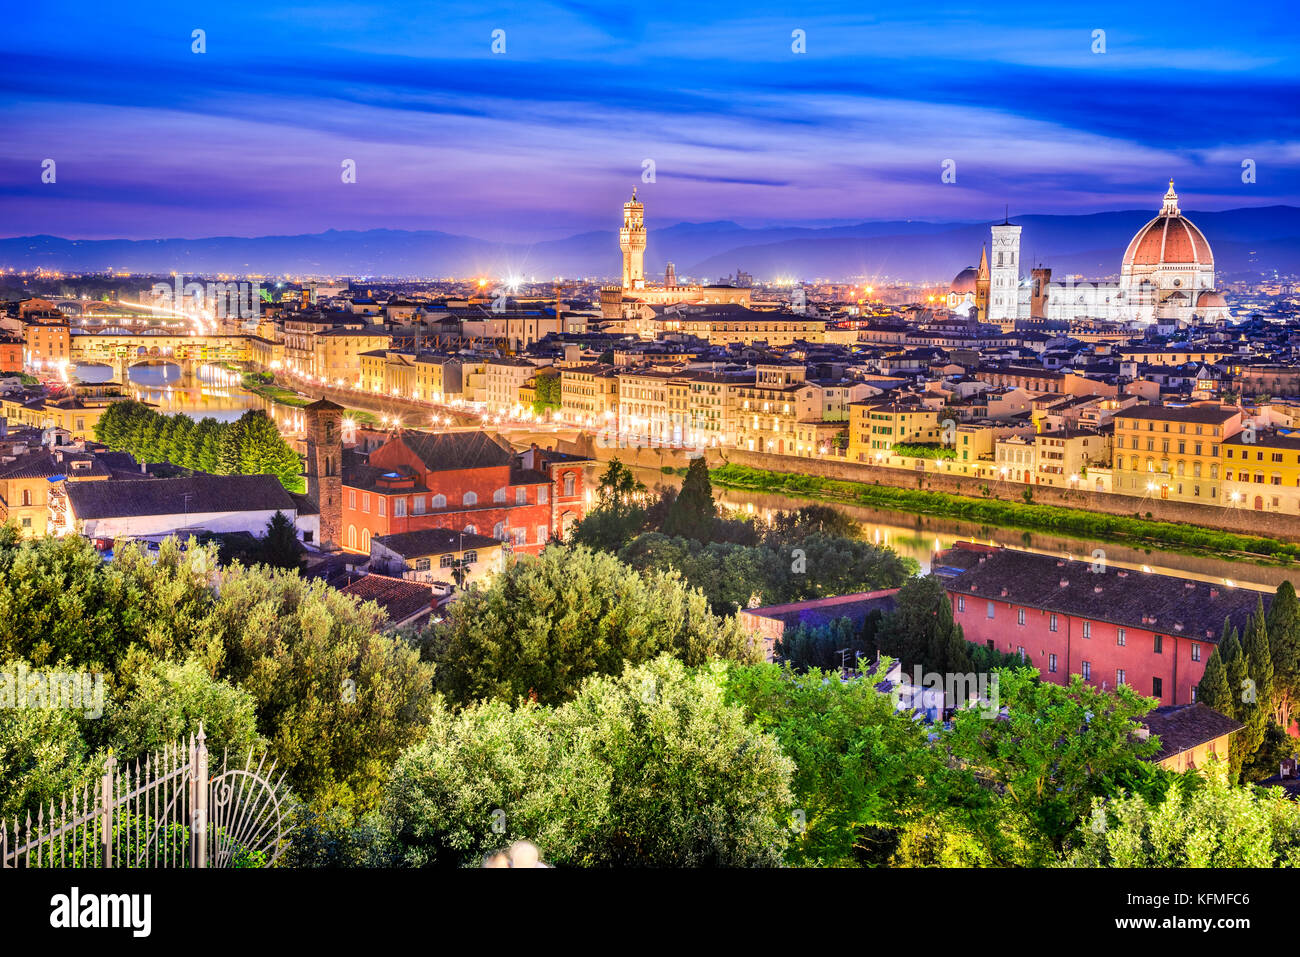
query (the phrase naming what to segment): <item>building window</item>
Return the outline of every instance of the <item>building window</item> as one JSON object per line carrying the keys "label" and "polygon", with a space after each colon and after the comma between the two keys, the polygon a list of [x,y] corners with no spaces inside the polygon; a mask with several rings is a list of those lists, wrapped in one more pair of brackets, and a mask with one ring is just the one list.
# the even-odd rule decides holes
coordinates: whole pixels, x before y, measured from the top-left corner
{"label": "building window", "polygon": [[418,558],[415,563],[415,570],[418,572],[431,570],[431,559],[427,558]]}
{"label": "building window", "polygon": [[477,534],[477,530],[476,525],[472,524],[468,524],[463,531],[467,534]]}
{"label": "building window", "polygon": [[425,514],[425,498],[422,494],[414,497],[412,501],[413,505],[413,515],[421,515]]}
{"label": "building window", "polygon": [[1021,626],[1025,625],[1025,611],[1022,607],[1021,609],[1017,609],[1017,624]]}
{"label": "building window", "polygon": [[1017,646],[1017,653],[1022,663],[1025,659],[1025,650],[1023,646]]}
{"label": "building window", "polygon": [[494,493],[494,503],[503,503],[506,501],[507,493],[507,489],[503,487],[498,489]]}
{"label": "building window", "polygon": [[407,500],[403,497],[393,499],[393,513],[394,517],[405,517],[407,510]]}
{"label": "building window", "polygon": [[575,477],[573,473],[566,473],[563,480],[564,486],[564,495],[567,497],[575,495]]}
{"label": "building window", "polygon": [[549,490],[547,486],[539,486],[537,490],[538,502],[540,504],[547,504],[549,500]]}
{"label": "building window", "polygon": [[1082,637],[1086,639],[1091,639],[1091,621],[1084,621],[1082,624]]}
{"label": "building window", "polygon": [[361,547],[362,551],[369,552],[370,550],[371,534],[369,529],[362,528]]}
{"label": "building window", "polygon": [[475,492],[471,491],[464,493],[463,504],[467,506],[477,505],[477,496]]}
{"label": "building window", "polygon": [[431,502],[431,507],[435,509],[445,508],[447,504],[447,500],[445,495],[440,494],[433,496]]}
{"label": "building window", "polygon": [[1162,680],[1159,676],[1152,679],[1152,696],[1158,698],[1162,698]]}
{"label": "building window", "polygon": [[348,494],[348,504],[350,509],[355,511],[357,507],[356,491],[352,489],[349,489]]}
{"label": "building window", "polygon": [[512,530],[514,540],[514,544],[516,547],[526,545],[526,528],[518,528]]}
{"label": "building window", "polygon": [[22,489],[22,506],[32,506],[32,494],[30,489]]}
{"label": "building window", "polygon": [[1053,653],[1049,655],[1049,673],[1057,673],[1057,655]]}
{"label": "building window", "polygon": [[357,546],[357,531],[355,525],[349,525],[347,536],[348,548],[355,550]]}
{"label": "building window", "polygon": [[1049,632],[1058,632],[1058,616],[1055,614],[1051,614],[1049,618]]}
{"label": "building window", "polygon": [[1117,629],[1117,646],[1126,646],[1126,629],[1121,627]]}
{"label": "building window", "polygon": [[493,537],[504,542],[506,539],[506,528],[504,522],[499,522],[494,526]]}
{"label": "building window", "polygon": [[1199,642],[1193,642],[1191,649],[1191,660],[1197,662],[1201,661],[1201,648]]}
{"label": "building window", "polygon": [[540,545],[546,543],[549,537],[549,528],[545,525],[539,525],[537,528],[537,541]]}
{"label": "building window", "polygon": [[1082,676],[1085,681],[1091,680],[1091,665],[1089,661],[1085,660],[1081,661]]}
{"label": "building window", "polygon": [[455,561],[454,555],[450,554],[445,554],[440,557],[439,563],[441,568],[449,568],[453,566]]}
{"label": "building window", "polygon": [[367,492],[363,492],[362,497],[362,513],[370,513],[370,494]]}
{"label": "building window", "polygon": [[463,553],[463,561],[465,565],[471,565],[477,562],[477,552],[474,550],[470,550]]}
{"label": "building window", "polygon": [[966,603],[965,596],[959,595],[957,599],[957,610],[960,612],[964,612]]}
{"label": "building window", "polygon": [[378,515],[382,517],[387,515],[387,500],[386,496],[377,496],[377,501]]}
{"label": "building window", "polygon": [[1162,654],[1162,636],[1158,634],[1154,636],[1153,645],[1153,652],[1157,654]]}
{"label": "building window", "polygon": [[993,602],[989,601],[986,606],[986,618],[992,620],[995,616],[995,606]]}

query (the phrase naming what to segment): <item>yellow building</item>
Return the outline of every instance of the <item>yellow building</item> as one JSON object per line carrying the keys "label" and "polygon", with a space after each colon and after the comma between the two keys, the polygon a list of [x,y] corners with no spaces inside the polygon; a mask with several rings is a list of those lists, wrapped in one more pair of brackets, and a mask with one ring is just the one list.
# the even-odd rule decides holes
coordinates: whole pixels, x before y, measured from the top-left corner
{"label": "yellow building", "polygon": [[600,365],[586,365],[561,369],[561,404],[560,417],[566,422],[598,428],[618,429],[619,396],[618,392],[619,374],[614,368]]}
{"label": "yellow building", "polygon": [[125,396],[72,396],[59,399],[44,399],[30,400],[26,403],[10,398],[0,398],[0,416],[6,419],[12,427],[27,426],[39,429],[57,428],[66,430],[73,439],[95,439],[94,427],[103,413],[113,402],[126,400]]}
{"label": "yellow building", "polygon": [[681,443],[679,423],[670,416],[669,397],[669,385],[674,373],[644,369],[623,372],[618,375],[619,422],[621,430],[629,436],[645,438],[652,442],[670,444]]}
{"label": "yellow building", "polygon": [[779,454],[813,454],[816,446],[799,440],[799,393],[804,385],[807,370],[800,364],[770,364],[757,366],[754,384],[735,389],[736,406],[735,411],[736,448]]}
{"label": "yellow building", "polygon": [[882,402],[865,401],[850,403],[850,412],[848,456],[850,460],[862,462],[883,460],[894,446],[900,443],[919,444],[941,444],[942,432],[939,420],[940,411],[923,408],[918,403]]}
{"label": "yellow building", "polygon": [[1222,476],[1221,503],[1226,506],[1292,514],[1300,514],[1300,437],[1280,435],[1275,432],[1255,432],[1250,426],[1222,442],[1220,463]]}
{"label": "yellow building", "polygon": [[105,480],[111,477],[110,470],[93,455],[64,447],[34,449],[16,456],[14,460],[0,465],[0,524],[13,522],[23,536],[40,537],[55,529],[51,522],[51,491],[61,476],[68,481]]}
{"label": "yellow building", "polygon": [[1113,457],[1114,492],[1206,504],[1220,504],[1223,461],[1223,442],[1241,429],[1242,414],[1240,409],[1207,402],[1177,407],[1155,406],[1136,406],[1116,412]]}

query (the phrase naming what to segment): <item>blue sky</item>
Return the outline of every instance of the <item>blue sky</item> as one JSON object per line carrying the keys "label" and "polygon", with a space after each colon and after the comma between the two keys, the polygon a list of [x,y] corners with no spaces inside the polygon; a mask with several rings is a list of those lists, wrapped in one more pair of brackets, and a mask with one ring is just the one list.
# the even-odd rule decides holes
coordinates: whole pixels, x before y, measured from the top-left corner
{"label": "blue sky", "polygon": [[[988,220],[1009,203],[1013,214],[1155,208],[1171,175],[1189,210],[1296,202],[1300,189],[1300,82],[1294,9],[1280,3],[1211,6],[1191,3],[990,4],[624,3],[313,3],[53,3],[19,6],[0,40],[0,235],[52,234],[85,238],[244,235],[370,228],[439,229],[497,239],[531,241],[615,225],[619,202],[638,184],[652,225],[726,219],[749,225],[904,218]],[[57,162],[57,183],[39,182],[46,157]],[[1241,182],[1242,159],[1256,161],[1257,183]],[[195,28],[206,30],[206,54],[190,52]],[[344,159],[356,161],[357,183],[340,182]],[[791,52],[793,30],[805,31],[807,53]],[[505,30],[505,54],[492,53],[492,31]],[[656,182],[640,184],[645,159],[655,162]],[[956,163],[956,183],[941,183],[942,163]],[[1093,31],[1105,30],[1105,53],[1093,53]]]}

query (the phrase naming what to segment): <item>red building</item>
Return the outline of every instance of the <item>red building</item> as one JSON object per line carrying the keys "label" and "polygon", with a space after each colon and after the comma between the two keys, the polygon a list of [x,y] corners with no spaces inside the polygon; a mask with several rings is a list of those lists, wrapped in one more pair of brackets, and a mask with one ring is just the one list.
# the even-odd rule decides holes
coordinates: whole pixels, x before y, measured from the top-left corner
{"label": "red building", "polygon": [[1127,683],[1142,695],[1158,698],[1162,706],[1194,702],[1194,690],[1219,639],[1226,618],[1241,631],[1261,598],[1267,610],[1272,594],[996,547],[960,543],[935,558],[935,571],[943,577],[955,618],[967,639],[1006,653],[1020,653],[1047,680],[1066,685],[1074,673],[1103,690]]}
{"label": "red building", "polygon": [[372,537],[428,529],[442,529],[487,535],[509,544],[515,553],[537,554],[552,537],[562,537],[584,513],[585,493],[584,472],[591,460],[535,447],[520,453],[498,435],[481,432],[432,433],[405,431],[393,434],[384,444],[370,452],[365,465],[345,465],[343,472],[343,548],[368,554]]}
{"label": "red building", "polygon": [[0,335],[0,373],[13,373],[22,372],[24,367],[23,357],[24,341],[19,338],[4,335]]}

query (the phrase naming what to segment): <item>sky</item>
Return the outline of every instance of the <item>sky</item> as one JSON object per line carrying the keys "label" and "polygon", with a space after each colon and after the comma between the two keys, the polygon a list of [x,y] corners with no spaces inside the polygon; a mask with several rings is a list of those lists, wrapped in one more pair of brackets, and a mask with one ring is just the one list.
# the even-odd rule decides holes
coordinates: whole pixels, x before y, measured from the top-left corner
{"label": "sky", "polygon": [[[41,0],[12,8],[0,33],[0,234],[111,238],[285,235],[336,229],[432,229],[496,240],[529,242],[618,226],[621,204],[636,185],[651,227],[721,219],[751,226],[901,219],[987,221],[1002,215],[1153,209],[1173,176],[1185,211],[1300,203],[1300,27],[1288,3],[969,3],[647,2],[412,3],[130,2]],[[55,182],[42,182],[43,161],[53,159]],[[1242,182],[1245,160],[1254,160],[1255,183]],[[205,53],[194,52],[194,30],[202,30]],[[355,164],[355,183],[342,182],[348,160]]]}

